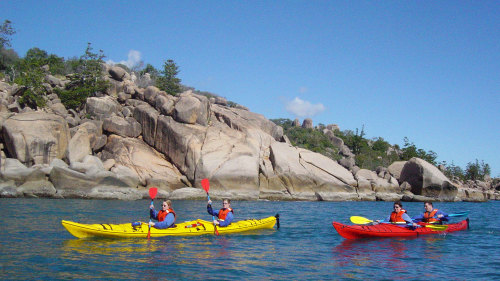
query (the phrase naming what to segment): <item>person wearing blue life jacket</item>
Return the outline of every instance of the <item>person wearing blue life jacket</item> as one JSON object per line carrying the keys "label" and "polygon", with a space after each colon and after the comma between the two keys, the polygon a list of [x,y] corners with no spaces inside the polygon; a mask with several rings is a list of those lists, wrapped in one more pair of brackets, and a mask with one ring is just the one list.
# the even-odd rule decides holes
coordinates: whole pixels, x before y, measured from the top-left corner
{"label": "person wearing blue life jacket", "polygon": [[381,222],[399,224],[410,224],[414,226],[416,226],[416,225],[404,209],[402,203],[398,201],[399,202],[394,202],[393,206],[394,210],[386,219],[382,220],[377,220],[377,222]]}
{"label": "person wearing blue life jacket", "polygon": [[207,210],[208,213],[217,218],[213,223],[221,227],[225,227],[231,224],[231,223],[234,218],[233,214],[235,213],[231,207],[229,199],[223,199],[223,208],[222,208],[218,211],[213,211],[211,204],[213,202],[210,200],[208,201]]}
{"label": "person wearing blue life jacket", "polygon": [[425,212],[413,218],[412,219],[417,222],[431,223],[435,223],[444,221],[448,221],[448,214],[440,210],[436,209],[433,208],[433,203],[428,201],[423,204],[425,205],[424,206]]}
{"label": "person wearing blue life jacket", "polygon": [[172,204],[170,200],[163,201],[162,208],[160,211],[156,211],[153,204],[151,204],[150,209],[150,214],[151,218],[152,218],[158,221],[159,222],[150,222],[149,225],[158,229],[165,229],[172,226],[174,223],[176,218],[176,214],[172,208]]}

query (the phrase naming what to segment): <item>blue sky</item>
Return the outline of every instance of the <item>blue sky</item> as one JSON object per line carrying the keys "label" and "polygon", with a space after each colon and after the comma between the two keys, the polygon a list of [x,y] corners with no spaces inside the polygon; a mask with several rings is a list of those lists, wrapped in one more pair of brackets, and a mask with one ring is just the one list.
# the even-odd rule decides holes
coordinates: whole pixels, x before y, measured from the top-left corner
{"label": "blue sky", "polygon": [[312,118],[314,124],[338,124],[341,130],[364,127],[368,138],[381,136],[390,143],[402,145],[405,136],[419,148],[436,151],[439,160],[464,167],[469,162],[482,159],[492,167],[492,176],[500,176],[500,2],[494,1],[146,1],[19,1],[2,0],[0,4],[0,20],[10,19],[17,33],[11,37],[12,48],[22,57],[29,48],[36,47],[66,58],[82,55],[89,41],[96,50],[102,49],[110,61],[134,63],[139,59],[160,69],[165,60],[173,59],[180,68],[179,76],[184,84],[225,97],[269,118]]}

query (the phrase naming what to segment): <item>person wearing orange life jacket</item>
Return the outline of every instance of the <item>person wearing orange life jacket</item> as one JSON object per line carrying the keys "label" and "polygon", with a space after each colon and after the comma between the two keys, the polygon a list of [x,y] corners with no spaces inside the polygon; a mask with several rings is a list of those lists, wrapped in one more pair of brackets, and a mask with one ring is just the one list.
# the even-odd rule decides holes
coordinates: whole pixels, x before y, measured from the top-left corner
{"label": "person wearing orange life jacket", "polygon": [[377,222],[387,222],[399,224],[411,224],[416,227],[416,223],[414,223],[407,213],[402,207],[403,207],[402,203],[398,201],[399,202],[394,202],[393,206],[394,210],[386,219],[382,220],[377,220]]}
{"label": "person wearing orange life jacket", "polygon": [[158,229],[165,229],[172,226],[173,225],[175,221],[176,215],[173,209],[172,208],[172,204],[170,200],[165,200],[162,205],[162,209],[160,211],[156,211],[153,204],[151,204],[150,209],[150,214],[151,218],[152,218],[158,221],[159,222],[150,222],[149,224],[154,227]]}
{"label": "person wearing orange life jacket", "polygon": [[230,224],[234,218],[234,212],[232,208],[231,209],[230,200],[228,199],[224,199],[223,202],[223,208],[222,208],[218,211],[213,211],[211,204],[213,202],[210,200],[208,201],[207,210],[208,213],[218,218],[217,220],[214,220],[214,224],[218,225],[221,227],[225,227],[229,225],[231,225]]}
{"label": "person wearing orange life jacket", "polygon": [[414,221],[419,222],[432,223],[444,221],[448,221],[448,214],[440,210],[436,209],[433,208],[433,203],[428,201],[424,203],[424,206],[425,212],[413,218]]}

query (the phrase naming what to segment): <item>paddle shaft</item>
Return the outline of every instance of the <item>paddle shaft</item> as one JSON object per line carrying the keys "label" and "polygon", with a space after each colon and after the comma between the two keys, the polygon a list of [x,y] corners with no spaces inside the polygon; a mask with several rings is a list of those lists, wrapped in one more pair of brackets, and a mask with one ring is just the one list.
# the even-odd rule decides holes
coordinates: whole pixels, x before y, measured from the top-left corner
{"label": "paddle shaft", "polygon": [[[157,188],[155,187],[153,187],[149,189],[149,194],[151,199],[150,210],[152,205],[153,207],[154,205],[154,198],[156,197],[157,193]],[[151,231],[150,233],[151,227],[151,225],[150,224],[152,220],[151,211],[150,212],[150,217],[148,226],[148,230],[147,239],[151,238],[150,237]]]}
{"label": "paddle shaft", "polygon": [[[217,227],[215,221],[215,217],[212,213],[212,217],[214,226],[214,234],[218,235]],[[210,200],[209,193],[207,191],[207,198],[209,202]]]}
{"label": "paddle shaft", "polygon": [[[148,232],[147,237],[149,240],[150,236],[151,225],[150,223],[152,222],[151,213],[150,216],[148,227]],[[154,200],[152,198],[151,203],[152,206],[154,204]]]}

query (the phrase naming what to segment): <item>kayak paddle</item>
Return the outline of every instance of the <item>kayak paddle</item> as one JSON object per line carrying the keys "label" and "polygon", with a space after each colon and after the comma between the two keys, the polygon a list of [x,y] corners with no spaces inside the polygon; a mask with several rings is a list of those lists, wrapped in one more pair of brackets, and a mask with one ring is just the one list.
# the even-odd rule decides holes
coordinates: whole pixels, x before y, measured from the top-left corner
{"label": "kayak paddle", "polygon": [[[156,198],[157,193],[157,189],[156,187],[152,187],[149,189],[149,193],[151,200],[151,205],[153,205],[154,201],[153,203],[155,196]],[[149,223],[148,226],[149,226],[148,230],[147,239],[151,238],[150,237],[150,231],[151,227]],[[150,214],[150,218],[149,222],[151,222],[151,216]]]}
{"label": "kayak paddle", "polygon": [[[358,216],[351,216],[350,219],[354,224],[364,224],[371,223],[375,222],[375,221],[368,219],[364,217]],[[418,225],[424,227],[425,227],[438,231],[445,231],[448,227],[448,225]],[[380,222],[383,223],[391,223],[389,222]],[[393,224],[397,224],[399,223],[395,223]]]}
{"label": "kayak paddle", "polygon": [[[202,179],[201,182],[203,189],[206,191],[207,195],[207,200],[210,201],[209,192],[209,188],[210,188],[209,184],[209,180],[206,178],[204,179]],[[219,236],[219,233],[216,226],[215,222],[214,223],[214,231],[215,235]],[[215,218],[212,214],[213,221],[216,221],[215,220]]]}
{"label": "kayak paddle", "polygon": [[451,214],[448,214],[448,217],[460,217],[467,216],[469,212],[468,211],[464,211],[464,212],[455,213]]}

